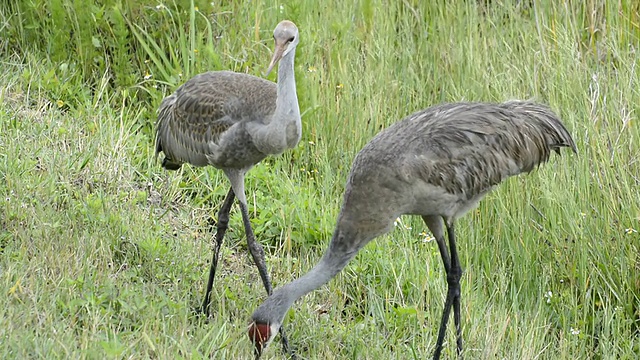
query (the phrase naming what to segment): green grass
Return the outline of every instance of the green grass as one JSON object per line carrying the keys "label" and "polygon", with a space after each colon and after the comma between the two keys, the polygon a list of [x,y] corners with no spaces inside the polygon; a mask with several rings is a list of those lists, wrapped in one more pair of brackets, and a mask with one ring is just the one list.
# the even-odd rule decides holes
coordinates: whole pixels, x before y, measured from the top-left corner
{"label": "green grass", "polygon": [[[466,359],[632,359],[640,357],[640,75],[640,9],[633,1],[537,2],[531,7],[513,2],[444,2],[363,0],[314,2],[298,0],[282,6],[276,2],[203,2],[158,5],[83,7],[110,20],[108,26],[84,35],[86,16],[80,16],[63,31],[54,16],[34,30],[23,17],[2,9],[0,27],[14,37],[0,37],[0,306],[0,358],[71,358],[250,359],[253,352],[245,332],[251,312],[266,296],[247,253],[239,210],[234,209],[213,296],[213,317],[208,323],[191,318],[191,309],[200,303],[210,262],[212,233],[208,219],[214,217],[229,185],[219,170],[187,167],[176,173],[163,171],[154,157],[153,138],[155,111],[162,98],[190,76],[206,70],[228,69],[260,75],[267,67],[272,48],[271,31],[280,19],[292,19],[302,31],[296,59],[296,75],[304,132],[298,147],[255,167],[246,178],[254,231],[265,247],[274,285],[280,286],[312,268],[330,239],[353,155],[381,129],[415,111],[444,101],[502,101],[515,98],[544,101],[559,113],[576,140],[579,155],[565,154],[529,175],[508,180],[458,223],[461,259],[465,271],[462,282],[462,317]],[[284,325],[301,359],[420,359],[432,356],[446,290],[444,272],[435,242],[423,242],[425,227],[419,218],[405,217],[393,232],[369,244],[335,280],[295,304]],[[41,10],[55,4],[62,14],[76,14],[68,1],[50,1]],[[455,358],[454,332],[449,328],[444,357]],[[265,358],[282,358],[277,342],[268,349]],[[57,43],[71,33],[76,37],[68,45]],[[43,33],[40,44],[30,37]],[[116,54],[119,45],[132,49]]]}

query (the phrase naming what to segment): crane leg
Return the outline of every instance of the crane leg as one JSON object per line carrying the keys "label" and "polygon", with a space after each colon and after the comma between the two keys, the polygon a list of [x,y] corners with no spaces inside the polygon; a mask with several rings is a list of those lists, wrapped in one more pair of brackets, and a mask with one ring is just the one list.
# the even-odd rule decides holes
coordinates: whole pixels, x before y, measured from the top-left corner
{"label": "crane leg", "polygon": [[225,233],[228,227],[230,209],[233,203],[234,197],[234,193],[232,188],[230,188],[220,209],[218,215],[218,219],[216,224],[217,228],[215,242],[215,246],[208,279],[204,300],[202,305],[201,312],[203,314],[208,318],[210,314],[210,298],[218,262],[219,258],[219,254]]}
{"label": "crane leg", "polygon": [[453,299],[454,321],[456,329],[456,334],[457,354],[459,358],[463,358],[461,354],[463,348],[460,316],[460,309],[461,294],[460,279],[462,275],[462,270],[455,244],[456,240],[453,222],[451,225],[447,226],[447,231],[449,239],[452,265],[452,274],[455,290],[455,295]]}
{"label": "crane leg", "polygon": [[242,214],[249,251],[258,269],[263,284],[268,295],[271,295],[272,291],[272,287],[265,260],[264,250],[261,244],[257,242],[250,223],[247,205],[240,200],[240,206]]}
{"label": "crane leg", "polygon": [[435,350],[433,359],[439,359],[441,354],[443,344],[447,325],[452,306],[454,311],[454,320],[456,328],[456,332],[457,354],[460,359],[462,356],[462,338],[460,322],[460,280],[462,272],[455,244],[455,233],[453,224],[447,224],[447,230],[449,241],[449,247],[450,257],[447,252],[442,231],[438,234],[434,234],[436,238],[441,255],[447,274],[447,279],[448,289]]}
{"label": "crane leg", "polygon": [[[258,242],[256,240],[250,223],[248,211],[246,203],[240,202],[240,206],[242,214],[249,251],[258,269],[261,278],[267,293],[267,295],[271,295],[272,291],[272,286],[267,269],[263,246]],[[287,339],[286,334],[282,326],[281,326],[279,330],[283,347],[283,351],[293,359],[295,359],[295,354],[289,351],[288,339]]]}

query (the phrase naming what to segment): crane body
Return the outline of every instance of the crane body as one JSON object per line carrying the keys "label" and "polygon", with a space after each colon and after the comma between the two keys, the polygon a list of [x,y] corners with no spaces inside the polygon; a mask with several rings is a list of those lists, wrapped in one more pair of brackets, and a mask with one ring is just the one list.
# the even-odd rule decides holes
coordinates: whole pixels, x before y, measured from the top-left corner
{"label": "crane body", "polygon": [[[321,286],[337,275],[368,242],[392,229],[395,219],[404,214],[421,216],[436,239],[447,275],[448,291],[433,358],[440,358],[448,317],[453,306],[457,337],[457,352],[462,353],[462,337],[460,323],[460,289],[459,282],[462,272],[457,253],[454,222],[477,205],[484,196],[501,182],[509,177],[530,171],[548,160],[551,152],[566,146],[576,152],[575,142],[558,117],[546,106],[526,101],[511,101],[503,103],[456,103],[439,105],[412,114],[379,133],[355,157],[346,185],[343,202],[330,243],[322,258],[308,273],[276,290],[253,313],[249,333],[258,358],[280,327],[287,311],[297,299]],[[445,228],[448,236],[448,250],[445,238]]]}

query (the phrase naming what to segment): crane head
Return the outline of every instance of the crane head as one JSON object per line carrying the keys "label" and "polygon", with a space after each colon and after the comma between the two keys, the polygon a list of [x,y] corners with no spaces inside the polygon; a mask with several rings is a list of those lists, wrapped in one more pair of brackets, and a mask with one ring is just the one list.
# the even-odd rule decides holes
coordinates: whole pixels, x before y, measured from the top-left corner
{"label": "crane head", "polygon": [[299,42],[299,34],[297,26],[293,22],[286,20],[282,20],[276,27],[274,31],[275,48],[274,53],[265,76],[271,72],[277,62],[289,53],[294,50]]}
{"label": "crane head", "polygon": [[248,334],[250,339],[254,345],[254,352],[257,360],[261,355],[262,351],[267,348],[270,343],[278,332],[279,328],[279,324],[271,324],[263,323],[252,321],[248,329]]}

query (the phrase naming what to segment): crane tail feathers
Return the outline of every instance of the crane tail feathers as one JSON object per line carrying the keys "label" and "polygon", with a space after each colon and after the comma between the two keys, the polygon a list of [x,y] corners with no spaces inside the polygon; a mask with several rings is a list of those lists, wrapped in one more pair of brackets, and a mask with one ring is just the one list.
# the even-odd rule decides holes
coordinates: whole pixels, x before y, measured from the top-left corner
{"label": "crane tail feathers", "polygon": [[548,106],[537,103],[522,101],[510,101],[504,103],[504,106],[515,112],[520,114],[525,117],[532,126],[538,133],[542,135],[549,149],[559,154],[561,148],[566,147],[570,148],[575,153],[577,153],[577,147],[572,137],[567,129],[559,118]]}
{"label": "crane tail feathers", "polygon": [[173,115],[172,110],[176,100],[176,96],[172,94],[164,99],[161,104],[158,111],[158,120],[156,126],[156,144],[155,148],[156,152],[156,158],[161,151],[165,154],[161,164],[164,169],[171,170],[179,170],[182,164],[183,163],[174,161],[163,147],[163,141],[168,139],[168,135],[170,131],[170,122]]}

